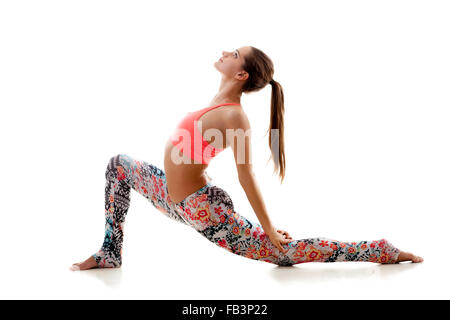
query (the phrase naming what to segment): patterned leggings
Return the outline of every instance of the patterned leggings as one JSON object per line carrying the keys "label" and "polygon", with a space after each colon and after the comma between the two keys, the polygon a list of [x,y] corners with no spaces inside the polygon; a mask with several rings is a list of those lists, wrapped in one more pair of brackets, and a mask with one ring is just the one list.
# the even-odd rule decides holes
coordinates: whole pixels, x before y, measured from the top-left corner
{"label": "patterned leggings", "polygon": [[110,159],[106,172],[105,203],[105,213],[106,217],[104,242],[100,250],[93,255],[99,268],[121,267],[122,263],[122,247],[125,218],[130,205],[130,193],[131,187],[145,197],[160,211],[170,218],[192,227],[206,238],[218,246],[231,252],[248,258],[283,266],[290,266],[296,264],[308,262],[330,262],[353,261],[384,263],[395,263],[400,251],[385,239],[371,241],[343,242],[326,238],[310,238],[293,241],[282,246],[289,251],[285,255],[274,246],[260,225],[247,219],[235,211],[233,203],[227,192],[210,182],[178,203],[172,202],[167,190],[165,172],[151,164],[134,159],[124,154],[120,154]]}

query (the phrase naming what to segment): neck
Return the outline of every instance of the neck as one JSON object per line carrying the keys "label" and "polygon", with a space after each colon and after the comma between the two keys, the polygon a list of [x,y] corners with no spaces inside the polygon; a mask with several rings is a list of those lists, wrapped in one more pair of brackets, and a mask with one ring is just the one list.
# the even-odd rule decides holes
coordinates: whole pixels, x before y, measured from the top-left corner
{"label": "neck", "polygon": [[215,96],[211,102],[212,105],[216,105],[224,103],[233,103],[240,104],[242,94],[241,89],[239,85],[236,80],[231,80],[222,78],[218,92]]}

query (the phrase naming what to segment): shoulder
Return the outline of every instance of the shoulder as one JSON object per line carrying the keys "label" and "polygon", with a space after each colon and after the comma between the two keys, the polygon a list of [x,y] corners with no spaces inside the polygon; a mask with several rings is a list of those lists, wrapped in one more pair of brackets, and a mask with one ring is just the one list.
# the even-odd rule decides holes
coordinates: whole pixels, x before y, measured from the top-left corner
{"label": "shoulder", "polygon": [[225,119],[226,124],[228,128],[238,129],[239,128],[246,130],[250,128],[250,123],[246,113],[244,111],[241,106],[241,108],[236,108],[229,111],[226,116]]}

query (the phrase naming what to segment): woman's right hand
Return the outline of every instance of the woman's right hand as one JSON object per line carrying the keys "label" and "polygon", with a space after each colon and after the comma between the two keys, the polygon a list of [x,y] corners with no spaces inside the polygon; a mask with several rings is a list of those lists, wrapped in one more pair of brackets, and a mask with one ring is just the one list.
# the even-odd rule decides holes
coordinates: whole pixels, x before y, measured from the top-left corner
{"label": "woman's right hand", "polygon": [[290,239],[292,242],[293,240],[292,238],[287,231],[277,229],[277,232],[282,234],[286,239]]}
{"label": "woman's right hand", "polygon": [[292,239],[286,231],[279,230],[275,228],[272,228],[267,231],[265,231],[266,234],[269,238],[273,245],[279,249],[279,250],[285,254],[287,253],[287,249],[286,251],[282,246],[282,244],[286,244],[291,242],[293,241]]}

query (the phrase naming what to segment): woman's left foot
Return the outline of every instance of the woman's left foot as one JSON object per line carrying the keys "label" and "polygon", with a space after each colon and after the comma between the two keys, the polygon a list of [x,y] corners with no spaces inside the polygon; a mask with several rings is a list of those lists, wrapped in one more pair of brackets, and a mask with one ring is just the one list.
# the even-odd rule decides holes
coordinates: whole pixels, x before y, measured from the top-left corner
{"label": "woman's left foot", "polygon": [[91,256],[83,262],[79,263],[75,263],[69,268],[73,271],[84,270],[86,270],[94,268],[98,268],[97,262],[95,260],[93,256]]}

